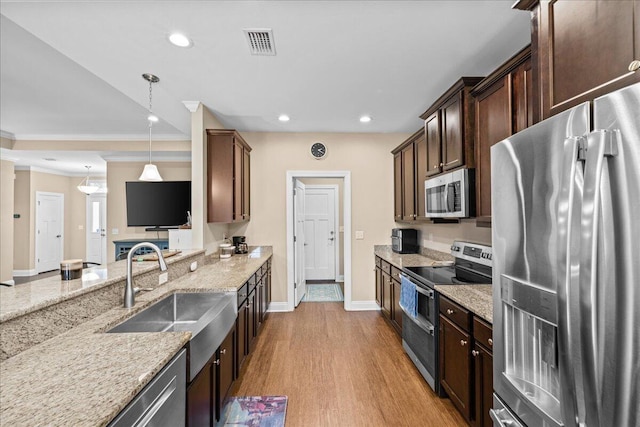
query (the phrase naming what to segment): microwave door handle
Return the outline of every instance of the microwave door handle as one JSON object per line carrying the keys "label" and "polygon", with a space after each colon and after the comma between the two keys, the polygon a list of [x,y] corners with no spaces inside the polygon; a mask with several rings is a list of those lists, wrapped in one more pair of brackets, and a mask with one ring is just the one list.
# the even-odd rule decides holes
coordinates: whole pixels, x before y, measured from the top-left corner
{"label": "microwave door handle", "polygon": [[[455,185],[452,183],[448,183],[445,188],[445,208],[447,212],[454,212],[455,196]],[[452,206],[450,208],[450,202]]]}

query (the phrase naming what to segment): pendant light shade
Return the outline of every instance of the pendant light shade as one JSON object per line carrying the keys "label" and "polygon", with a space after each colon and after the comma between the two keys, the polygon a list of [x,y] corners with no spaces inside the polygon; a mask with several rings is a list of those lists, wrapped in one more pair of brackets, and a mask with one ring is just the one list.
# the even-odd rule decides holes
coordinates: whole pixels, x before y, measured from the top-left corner
{"label": "pendant light shade", "polygon": [[91,166],[85,166],[86,169],[87,167],[87,176],[77,187],[78,190],[88,195],[92,194],[98,191],[99,187],[97,184],[93,183],[89,183],[89,173]]}
{"label": "pendant light shade", "polygon": [[149,113],[148,117],[149,137],[149,163],[145,166],[143,171],[139,178],[140,181],[163,181],[163,180],[158,170],[156,165],[152,164],[151,155],[152,147],[151,149],[152,141],[152,127],[153,123],[158,121],[158,117],[152,112],[152,84],[159,82],[159,78],[157,76],[146,73],[141,76],[149,83]]}

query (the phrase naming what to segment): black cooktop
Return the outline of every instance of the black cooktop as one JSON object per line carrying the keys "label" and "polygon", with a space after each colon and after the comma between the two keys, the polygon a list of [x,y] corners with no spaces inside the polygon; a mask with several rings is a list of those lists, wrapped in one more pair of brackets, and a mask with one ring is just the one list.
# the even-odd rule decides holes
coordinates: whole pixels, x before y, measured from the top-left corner
{"label": "black cooktop", "polygon": [[467,269],[461,266],[438,266],[426,267],[404,267],[403,270],[409,277],[420,282],[425,285],[432,287],[434,285],[461,284],[484,284],[491,283],[491,276],[487,276],[479,272]]}

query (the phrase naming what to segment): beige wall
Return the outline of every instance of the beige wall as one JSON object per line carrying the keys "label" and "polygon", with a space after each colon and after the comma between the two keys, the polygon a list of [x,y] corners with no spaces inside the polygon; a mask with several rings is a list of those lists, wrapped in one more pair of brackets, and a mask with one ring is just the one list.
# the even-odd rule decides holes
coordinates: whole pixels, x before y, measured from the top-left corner
{"label": "beige wall", "polygon": [[475,223],[475,219],[462,220],[459,224],[423,224],[417,225],[405,223],[396,223],[399,228],[417,228],[420,232],[421,245],[433,249],[449,253],[450,247],[454,240],[462,240],[491,245],[491,228],[480,227],[476,227]]}
{"label": "beige wall", "polygon": [[[356,240],[352,235],[352,297],[354,301],[371,301],[375,300],[373,245],[388,244],[390,230],[393,226],[393,164],[390,151],[407,138],[410,134],[300,133],[241,133],[253,149],[251,153],[251,221],[243,225],[229,227],[232,234],[245,234],[250,245],[262,244],[273,246],[273,300],[279,302],[287,301],[286,274],[286,170],[351,171],[352,197],[352,232],[364,230],[364,240]],[[310,145],[316,141],[322,141],[328,146],[328,157],[323,160],[314,160],[309,153]]]}
{"label": "beige wall", "polygon": [[344,233],[340,227],[344,225],[343,190],[344,192],[344,179],[326,178],[305,178],[299,180],[308,186],[319,185],[337,185],[338,189],[338,224],[336,224],[336,231],[339,237],[338,256],[339,261],[337,267],[337,275],[341,278],[344,274]]}
{"label": "beige wall", "polygon": [[[114,240],[132,239],[157,238],[158,234],[154,232],[145,232],[144,227],[127,227],[125,181],[137,181],[144,167],[145,162],[107,162],[107,233],[108,237],[107,250],[107,262],[115,262],[115,249]],[[154,162],[164,180],[169,181],[191,180],[191,163],[185,162]],[[160,238],[168,238],[167,231],[158,233]],[[114,229],[118,230],[117,234],[113,233]]]}
{"label": "beige wall", "polygon": [[0,160],[0,282],[11,282],[13,279],[13,266],[14,250],[13,245],[14,237],[14,221],[13,217],[14,211],[14,163],[6,160]]}
{"label": "beige wall", "polygon": [[14,213],[19,214],[20,218],[13,220],[14,229],[12,247],[13,245],[13,270],[32,270],[36,268],[35,257],[35,207],[36,191],[64,194],[64,236],[63,259],[85,258],[85,235],[84,231],[86,212],[85,208],[86,196],[77,190],[76,186],[83,179],[79,177],[72,177],[30,170],[15,170],[14,201]]}

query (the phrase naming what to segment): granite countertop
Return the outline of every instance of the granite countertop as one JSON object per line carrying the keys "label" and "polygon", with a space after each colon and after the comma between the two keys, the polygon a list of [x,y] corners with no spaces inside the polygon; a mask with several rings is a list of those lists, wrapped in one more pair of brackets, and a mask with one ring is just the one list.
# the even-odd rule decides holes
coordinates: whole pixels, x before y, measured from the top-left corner
{"label": "granite countertop", "polygon": [[195,271],[146,293],[138,294],[134,308],[117,307],[64,333],[35,346],[4,361],[0,366],[0,419],[3,425],[102,426],[108,424],[190,339],[191,333],[185,332],[137,333],[107,334],[103,333],[167,295],[176,292],[223,292],[236,291],[272,254],[271,247],[252,247],[247,255],[238,255],[202,266]]}
{"label": "granite countertop", "polygon": [[391,246],[387,245],[374,245],[374,254],[380,257],[386,261],[401,269],[405,267],[430,266],[449,261],[453,261],[455,259],[451,255],[446,253],[428,249],[423,249],[423,254],[399,254],[392,251]]}
{"label": "granite countertop", "polygon": [[[82,278],[71,280],[64,280],[58,275],[48,277],[10,287],[0,286],[0,323],[41,309],[48,306],[91,292],[126,279],[126,261],[119,261],[110,264],[84,269]],[[158,268],[158,261],[133,262],[133,273],[134,277]],[[165,259],[168,265],[203,253],[205,250],[184,250],[180,254],[169,257]]]}
{"label": "granite countertop", "polygon": [[493,306],[492,285],[436,285],[435,288],[436,291],[471,311],[484,320],[492,324]]}

